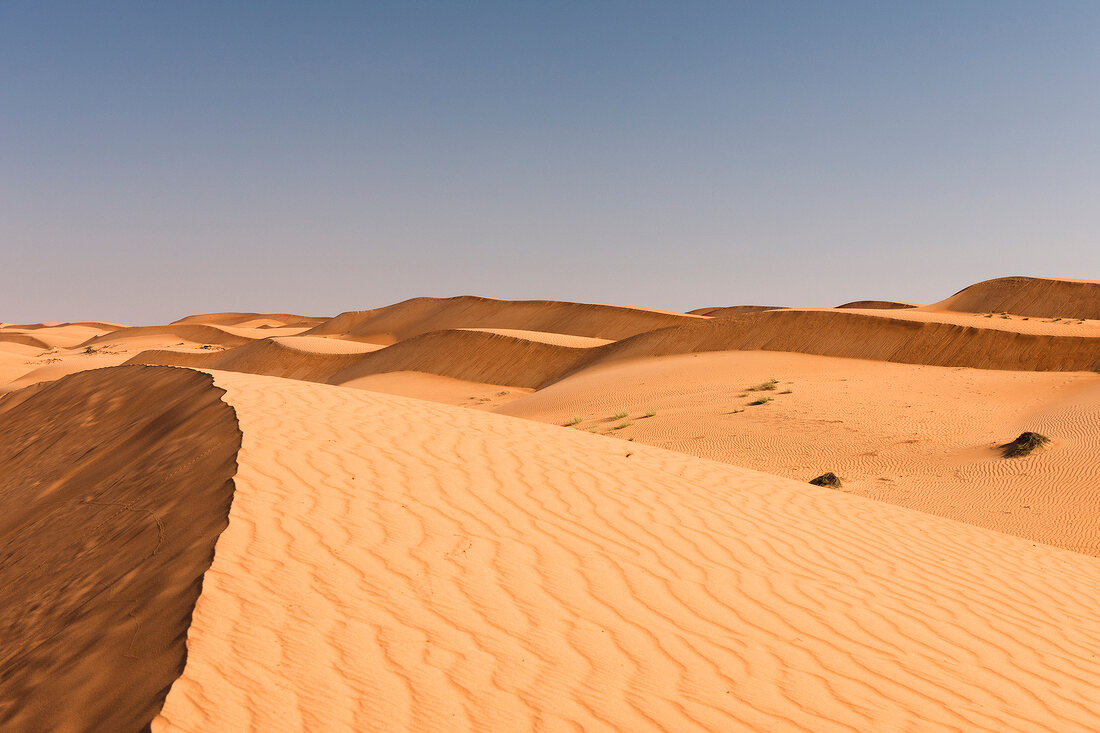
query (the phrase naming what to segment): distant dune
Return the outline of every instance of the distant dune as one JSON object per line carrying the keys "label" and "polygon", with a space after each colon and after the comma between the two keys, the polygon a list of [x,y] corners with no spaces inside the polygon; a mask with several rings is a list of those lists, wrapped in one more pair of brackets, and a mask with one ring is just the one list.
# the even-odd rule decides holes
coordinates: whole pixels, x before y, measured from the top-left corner
{"label": "distant dune", "polygon": [[1007,313],[1024,316],[1054,318],[1100,319],[1100,280],[1073,280],[1016,276],[985,281],[968,287],[951,297],[926,307],[930,310],[950,310],[954,311]]}
{"label": "distant dune", "polygon": [[213,313],[192,315],[174,321],[171,325],[182,324],[195,324],[248,327],[283,326],[302,326],[311,327],[322,323],[328,319],[322,318],[280,313],[274,314],[229,312],[225,313]]}
{"label": "distant dune", "polygon": [[451,298],[416,298],[379,309],[344,313],[312,329],[306,335],[333,335],[385,344],[389,344],[433,331],[469,328],[515,329],[547,332],[606,339],[619,339],[656,328],[697,320],[697,317],[686,314],[630,307],[548,301],[510,301],[468,296]]}
{"label": "distant dune", "polygon": [[706,316],[717,318],[737,316],[749,313],[761,311],[781,309],[783,307],[777,306],[740,305],[740,306],[716,307],[708,307],[696,309],[688,312],[692,314]]}
{"label": "distant dune", "polygon": [[858,301],[854,301],[837,306],[837,308],[848,309],[870,309],[891,310],[917,308],[919,304],[906,303],[902,302],[875,300],[862,300]]}

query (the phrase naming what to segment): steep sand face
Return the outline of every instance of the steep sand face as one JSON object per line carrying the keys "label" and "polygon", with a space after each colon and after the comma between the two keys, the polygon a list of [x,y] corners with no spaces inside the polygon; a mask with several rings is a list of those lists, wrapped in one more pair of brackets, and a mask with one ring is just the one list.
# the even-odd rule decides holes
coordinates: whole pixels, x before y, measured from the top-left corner
{"label": "steep sand face", "polygon": [[424,730],[722,730],[1030,730],[1093,731],[1100,727],[1094,696],[1100,681],[1100,571],[1097,560],[900,508],[676,453],[470,410],[335,387],[231,373],[216,374],[244,429],[236,496],[188,633],[189,662],[153,725],[153,731]]}
{"label": "steep sand face", "polygon": [[87,372],[0,398],[0,729],[7,731],[138,731],[150,722],[185,662],[184,637],[217,536],[226,525],[240,437],[234,415],[206,374],[179,369],[129,367]]}
{"label": "steep sand face", "polygon": [[308,335],[338,335],[387,345],[432,331],[467,328],[519,329],[614,340],[657,328],[704,319],[699,316],[640,308],[553,301],[511,301],[469,296],[451,298],[416,298],[379,309],[344,313],[311,330]]}
{"label": "steep sand face", "polygon": [[949,298],[926,307],[930,310],[1007,313],[1025,316],[1055,318],[1100,319],[1100,281],[1045,278],[1016,276],[984,281],[970,286]]}
{"label": "steep sand face", "polygon": [[[845,491],[1089,554],[1100,555],[1100,517],[1094,495],[1100,479],[1100,375],[1092,373],[1044,373],[932,367],[772,352],[716,352],[643,359],[596,366],[499,408],[499,412],[662,447],[804,481],[829,471],[839,474]],[[998,447],[1029,429],[1052,437],[1052,445],[1026,458],[1005,460]],[[754,391],[747,389],[773,378],[779,380],[774,390]],[[764,405],[749,404],[762,397],[772,399]]]}

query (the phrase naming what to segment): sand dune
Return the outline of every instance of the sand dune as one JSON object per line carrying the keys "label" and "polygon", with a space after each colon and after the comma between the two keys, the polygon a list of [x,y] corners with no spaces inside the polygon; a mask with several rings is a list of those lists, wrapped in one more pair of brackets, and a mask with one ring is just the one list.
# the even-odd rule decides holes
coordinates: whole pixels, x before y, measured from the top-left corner
{"label": "sand dune", "polygon": [[837,308],[844,308],[867,309],[891,310],[917,308],[919,304],[892,301],[874,300],[861,300],[859,301],[854,301],[837,306]]}
{"label": "sand dune", "polygon": [[192,324],[222,326],[235,326],[253,328],[268,326],[279,327],[311,327],[322,323],[328,319],[283,313],[271,314],[235,312],[223,312],[192,315],[173,321],[171,325],[182,324]]}
{"label": "sand dune", "polygon": [[129,327],[91,338],[79,344],[80,347],[97,346],[103,344],[116,344],[134,340],[149,339],[162,340],[166,337],[196,344],[207,344],[231,347],[248,343],[253,339],[215,326],[190,324],[171,325],[162,326]]}
{"label": "sand dune", "polygon": [[0,398],[0,618],[0,729],[7,731],[138,731],[152,719],[184,663],[184,637],[217,536],[226,525],[239,438],[236,420],[207,375],[185,370],[130,367],[88,372]]}
{"label": "sand dune", "polygon": [[1031,730],[1092,731],[1100,727],[1094,694],[1100,681],[1100,568],[1095,559],[915,512],[677,453],[479,412],[357,390],[231,373],[214,375],[237,413],[244,434],[229,527],[221,536],[188,632],[188,662],[153,726],[153,731],[414,730]]}
{"label": "sand dune", "polygon": [[1100,370],[1100,325],[1077,328],[1034,322],[1001,323],[971,315],[949,314],[944,317],[972,325],[946,322],[939,316],[915,310],[891,311],[905,316],[885,316],[875,311],[780,309],[724,318],[700,319],[681,326],[667,327],[603,345],[591,340],[576,343],[576,337],[542,334],[530,339],[530,331],[494,329],[460,329],[431,332],[409,338],[370,353],[329,357],[297,356],[294,363],[309,362],[309,367],[287,369],[288,358],[267,362],[261,347],[246,349],[242,354],[200,355],[171,352],[145,352],[133,358],[130,363],[164,364],[236,370],[276,376],[289,376],[341,385],[376,373],[415,371],[469,381],[540,389],[577,371],[606,361],[694,352],[763,350],[782,351],[893,362],[1009,370],[1060,371]]}
{"label": "sand dune", "polygon": [[149,350],[132,357],[128,364],[167,365],[246,372],[311,381],[327,382],[336,374],[358,363],[364,354],[383,347],[373,345],[315,337],[292,337],[257,341],[225,351],[189,352],[166,350]]}
{"label": "sand dune", "polygon": [[1044,278],[1015,276],[985,281],[970,286],[942,301],[926,307],[930,310],[945,310],[981,313],[989,312],[998,313],[1004,312],[1023,316],[1055,318],[1100,319],[1100,281]]}
{"label": "sand dune", "polygon": [[748,313],[768,310],[781,309],[781,306],[739,305],[741,306],[715,307],[705,307],[689,311],[690,314],[714,317],[727,317],[741,315]]}
{"label": "sand dune", "polygon": [[8,343],[24,345],[43,350],[50,348],[50,344],[43,340],[31,334],[19,331],[0,331],[0,343]]}
{"label": "sand dune", "polygon": [[550,301],[510,301],[468,296],[451,298],[417,298],[374,310],[343,313],[310,330],[307,335],[333,335],[358,339],[387,345],[433,331],[468,328],[515,329],[615,340],[656,328],[703,319],[692,315],[631,307]]}
{"label": "sand dune", "polygon": [[894,362],[989,369],[1052,371],[1100,371],[1100,331],[1065,330],[1059,333],[1022,333],[1002,324],[986,326],[981,318],[966,326],[937,320],[935,315],[911,310],[888,311],[880,313],[819,309],[787,309],[762,312],[652,331],[607,347],[607,355],[637,357],[720,350],[758,350],[783,351]]}
{"label": "sand dune", "polygon": [[[616,362],[588,369],[537,392],[509,400],[498,412],[560,425],[575,422],[574,430],[609,435],[804,481],[831,470],[842,477],[843,491],[939,515],[1076,551],[1100,556],[1100,515],[1095,508],[1095,489],[1100,483],[1100,374],[980,370],[922,366],[773,352],[711,352]],[[1054,437],[1051,447],[1026,459],[1004,460],[998,447],[1028,429]],[[747,390],[772,378],[780,380],[772,391]],[[765,406],[749,404],[762,396],[772,398]]]}

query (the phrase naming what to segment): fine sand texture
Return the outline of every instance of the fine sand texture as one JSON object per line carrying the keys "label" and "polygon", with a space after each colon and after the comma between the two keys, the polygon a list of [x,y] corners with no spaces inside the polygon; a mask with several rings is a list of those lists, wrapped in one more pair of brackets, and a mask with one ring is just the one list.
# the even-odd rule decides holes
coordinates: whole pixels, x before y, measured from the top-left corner
{"label": "fine sand texture", "polygon": [[[1100,474],[1100,374],[1088,372],[1035,372],[936,367],[786,353],[750,351],[689,354],[616,362],[594,367],[497,408],[500,412],[636,442],[644,443],[805,481],[829,471],[842,477],[842,490],[1085,553],[1100,555],[1100,513],[1095,500]],[[1000,447],[1028,429],[1053,437],[1051,445],[1025,458],[1005,460]]]}
{"label": "fine sand texture", "polygon": [[140,731],[149,724],[184,665],[186,632],[218,534],[226,527],[240,437],[235,417],[208,375],[183,369],[123,367],[84,372],[0,398],[0,731],[58,733]]}
{"label": "fine sand texture", "polygon": [[1100,728],[1100,566],[1095,559],[903,508],[662,449],[458,407],[340,387],[219,371],[213,377],[237,415],[243,435],[233,503],[187,634],[188,663],[153,724],[153,731],[330,730],[413,731],[1094,731]]}

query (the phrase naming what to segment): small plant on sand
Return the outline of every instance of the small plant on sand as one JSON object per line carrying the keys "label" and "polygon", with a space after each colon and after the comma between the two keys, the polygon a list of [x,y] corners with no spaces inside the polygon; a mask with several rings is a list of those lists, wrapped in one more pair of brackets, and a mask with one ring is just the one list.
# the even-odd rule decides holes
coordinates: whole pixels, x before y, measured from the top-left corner
{"label": "small plant on sand", "polygon": [[747,388],[748,391],[771,391],[776,389],[778,383],[777,379],[772,378],[764,382]]}
{"label": "small plant on sand", "polygon": [[632,425],[632,422],[627,421],[613,427],[613,430],[620,430],[628,427]]}
{"label": "small plant on sand", "polygon": [[651,418],[656,416],[656,411],[650,410],[645,413],[644,417],[647,418]]}
{"label": "small plant on sand", "polygon": [[574,426],[580,424],[584,419],[580,416],[574,415],[566,424],[566,426]]}
{"label": "small plant on sand", "polygon": [[770,396],[762,396],[751,402],[747,404],[751,406],[762,405],[768,403],[774,399]]}
{"label": "small plant on sand", "polygon": [[620,420],[626,418],[628,415],[628,411],[622,410],[613,415],[611,419],[616,420]]}
{"label": "small plant on sand", "polygon": [[1026,456],[1036,449],[1050,442],[1050,439],[1044,435],[1029,431],[1023,433],[1016,439],[1010,443],[1002,446],[1004,457],[1008,458],[1021,457]]}
{"label": "small plant on sand", "polygon": [[793,390],[789,389],[789,388],[778,393],[781,394],[792,394],[793,392]]}

